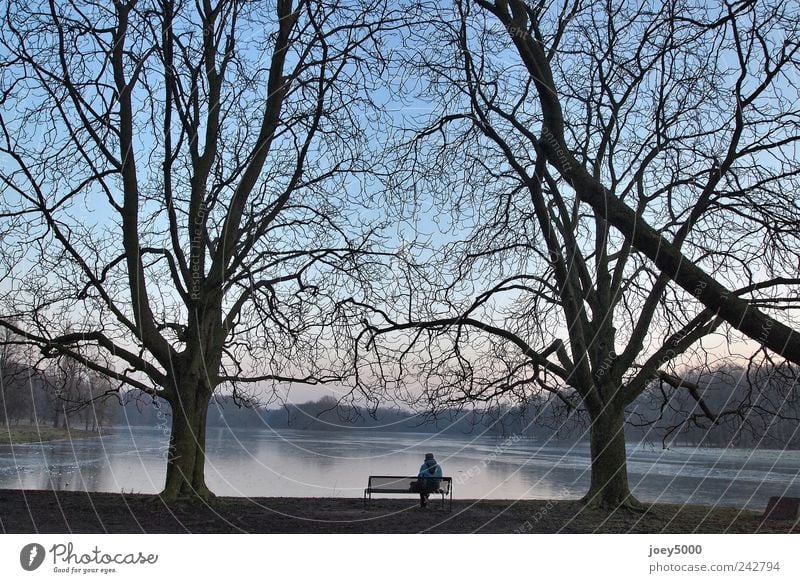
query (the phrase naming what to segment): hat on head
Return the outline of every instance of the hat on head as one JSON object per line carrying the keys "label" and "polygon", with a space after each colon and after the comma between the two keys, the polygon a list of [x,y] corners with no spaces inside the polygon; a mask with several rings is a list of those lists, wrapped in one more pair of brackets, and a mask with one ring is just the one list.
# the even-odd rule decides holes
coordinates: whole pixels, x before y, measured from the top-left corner
{"label": "hat on head", "polygon": [[432,453],[427,453],[425,454],[425,458],[426,460],[430,459],[434,459],[434,454]]}

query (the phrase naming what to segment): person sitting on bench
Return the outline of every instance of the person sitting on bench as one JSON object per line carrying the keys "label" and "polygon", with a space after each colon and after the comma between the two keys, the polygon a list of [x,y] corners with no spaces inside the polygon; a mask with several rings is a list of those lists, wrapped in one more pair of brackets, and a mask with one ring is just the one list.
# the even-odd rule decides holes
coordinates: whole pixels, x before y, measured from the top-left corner
{"label": "person sitting on bench", "polygon": [[441,485],[442,471],[441,467],[435,459],[433,453],[426,453],[424,462],[421,467],[418,476],[418,485],[420,496],[420,506],[425,507],[427,503],[430,493],[438,491]]}

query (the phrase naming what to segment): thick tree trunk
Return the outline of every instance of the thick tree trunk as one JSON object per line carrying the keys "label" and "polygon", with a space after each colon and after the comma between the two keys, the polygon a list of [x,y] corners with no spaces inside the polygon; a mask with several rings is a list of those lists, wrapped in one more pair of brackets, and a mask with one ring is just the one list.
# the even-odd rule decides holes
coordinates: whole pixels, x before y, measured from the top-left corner
{"label": "thick tree trunk", "polygon": [[204,475],[206,427],[207,412],[211,394],[191,388],[182,391],[178,402],[172,404],[172,426],[168,456],[166,482],[161,497],[167,500],[174,500],[180,498],[209,498],[213,496],[206,485]]}
{"label": "thick tree trunk", "polygon": [[586,504],[605,508],[632,507],[640,507],[639,503],[631,494],[628,483],[626,443],[624,433],[624,408],[610,404],[599,411],[590,411],[592,422],[590,434],[591,462],[591,482],[589,491],[583,499]]}

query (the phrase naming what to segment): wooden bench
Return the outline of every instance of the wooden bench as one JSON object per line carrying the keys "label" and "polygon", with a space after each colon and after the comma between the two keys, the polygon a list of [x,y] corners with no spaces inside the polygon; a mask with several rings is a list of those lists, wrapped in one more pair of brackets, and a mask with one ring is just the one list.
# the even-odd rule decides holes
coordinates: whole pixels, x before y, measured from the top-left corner
{"label": "wooden bench", "polygon": [[[366,487],[364,491],[364,503],[365,509],[371,505],[372,498],[372,494],[420,494],[419,490],[412,487],[419,479],[417,476],[408,477],[406,476],[369,476],[367,489]],[[442,477],[440,480],[440,487],[427,493],[441,495],[442,499],[442,508],[444,508],[445,500],[449,495],[449,510],[452,510],[452,477]]]}

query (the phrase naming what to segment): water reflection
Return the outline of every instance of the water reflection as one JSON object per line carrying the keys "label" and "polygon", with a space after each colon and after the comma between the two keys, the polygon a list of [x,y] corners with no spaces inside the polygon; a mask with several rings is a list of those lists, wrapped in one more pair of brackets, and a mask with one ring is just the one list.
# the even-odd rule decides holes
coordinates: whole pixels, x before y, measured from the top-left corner
{"label": "water reflection", "polygon": [[[415,474],[426,451],[434,451],[445,472],[454,478],[454,495],[459,498],[578,498],[588,487],[589,451],[587,445],[563,446],[518,439],[400,433],[280,431],[212,429],[208,435],[207,482],[218,495],[247,496],[361,496],[368,475]],[[800,481],[797,474],[800,452],[699,449],[682,448],[667,450],[630,446],[629,451],[629,481],[634,492],[641,500],[674,503],[710,504],[763,509],[767,498],[773,495],[800,495]],[[159,428],[120,428],[112,435],[89,439],[0,447],[0,488],[16,488],[156,493],[162,488],[168,439]]]}

